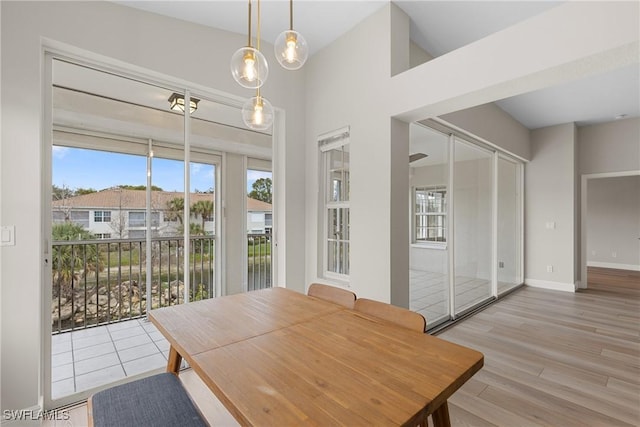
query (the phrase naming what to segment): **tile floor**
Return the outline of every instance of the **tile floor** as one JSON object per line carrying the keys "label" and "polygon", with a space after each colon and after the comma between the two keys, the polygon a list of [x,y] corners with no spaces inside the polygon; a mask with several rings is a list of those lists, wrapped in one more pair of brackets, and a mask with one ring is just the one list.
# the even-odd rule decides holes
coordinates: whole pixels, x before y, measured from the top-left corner
{"label": "tile floor", "polygon": [[145,319],[137,319],[114,324],[59,334],[52,336],[52,395],[54,399],[91,388],[146,371],[166,366],[169,348],[169,344],[150,322]]}
{"label": "tile floor", "polygon": [[[410,310],[421,313],[427,320],[428,325],[435,323],[448,316],[448,277],[442,273],[419,270],[410,270]],[[456,280],[456,305],[461,311],[484,299],[491,294],[491,283],[487,280],[458,276]],[[513,284],[498,282],[498,294],[513,287]]]}

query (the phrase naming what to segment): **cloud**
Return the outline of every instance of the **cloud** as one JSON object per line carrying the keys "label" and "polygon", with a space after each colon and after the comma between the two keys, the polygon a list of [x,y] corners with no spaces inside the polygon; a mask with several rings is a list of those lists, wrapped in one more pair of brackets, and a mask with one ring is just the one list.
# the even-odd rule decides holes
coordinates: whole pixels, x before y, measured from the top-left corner
{"label": "cloud", "polygon": [[57,146],[53,146],[52,149],[52,155],[57,158],[64,158],[67,153],[70,149],[67,147]]}
{"label": "cloud", "polygon": [[256,181],[257,179],[264,178],[272,178],[272,172],[261,171],[253,170],[248,170],[247,173],[247,181],[250,182]]}

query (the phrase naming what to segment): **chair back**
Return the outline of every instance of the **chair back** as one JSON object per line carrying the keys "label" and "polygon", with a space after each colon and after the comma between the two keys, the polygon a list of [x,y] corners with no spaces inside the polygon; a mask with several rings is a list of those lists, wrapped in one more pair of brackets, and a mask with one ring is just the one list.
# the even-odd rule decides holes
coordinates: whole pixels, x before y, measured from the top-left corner
{"label": "chair back", "polygon": [[360,298],[355,301],[355,310],[393,323],[403,327],[409,329],[422,333],[426,332],[426,319],[421,314],[410,310],[385,303],[364,298]]}
{"label": "chair back", "polygon": [[317,283],[313,283],[309,286],[307,294],[310,296],[322,299],[345,307],[350,309],[354,309],[354,304],[356,300],[356,294],[347,290],[332,286]]}

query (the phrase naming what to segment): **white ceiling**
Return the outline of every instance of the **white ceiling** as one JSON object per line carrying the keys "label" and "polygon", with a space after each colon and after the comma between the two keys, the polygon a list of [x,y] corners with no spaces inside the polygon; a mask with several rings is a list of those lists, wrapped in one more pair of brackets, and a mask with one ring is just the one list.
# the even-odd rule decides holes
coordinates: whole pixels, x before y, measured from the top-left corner
{"label": "white ceiling", "polygon": [[[566,84],[498,101],[498,105],[529,129],[533,129],[562,123],[575,122],[580,125],[611,121],[617,116],[640,117],[640,67],[636,64],[621,69],[579,80]],[[395,3],[411,17],[411,39],[434,56],[439,56],[545,11],[562,3],[555,1],[437,1],[403,0]],[[387,1],[369,0],[335,1],[320,0],[295,0],[294,5],[294,28],[306,37],[312,54],[326,46],[384,5]],[[120,4],[200,24],[242,34],[247,32],[247,0],[223,1],[115,1]],[[288,0],[262,0],[262,39],[273,43],[279,33],[288,27]],[[254,12],[257,2],[253,0]]]}

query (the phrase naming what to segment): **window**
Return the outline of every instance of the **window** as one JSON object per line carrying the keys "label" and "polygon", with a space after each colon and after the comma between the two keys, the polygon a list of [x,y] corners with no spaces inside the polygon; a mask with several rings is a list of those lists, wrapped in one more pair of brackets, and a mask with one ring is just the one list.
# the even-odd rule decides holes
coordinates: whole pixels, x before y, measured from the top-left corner
{"label": "window", "polygon": [[133,239],[142,239],[146,237],[146,231],[144,230],[130,230],[128,233],[128,238]]}
{"label": "window", "polygon": [[111,237],[111,233],[96,233],[95,236],[98,239],[110,239]]}
{"label": "window", "polygon": [[95,211],[94,214],[94,222],[111,222],[111,211]]}
{"label": "window", "polygon": [[143,227],[146,225],[145,216],[145,212],[129,212],[129,222],[128,220],[129,227]]}
{"label": "window", "polygon": [[446,196],[446,188],[442,187],[417,187],[414,191],[414,242],[446,242],[447,223],[446,216],[447,209]]}
{"label": "window", "polygon": [[[129,214],[129,224],[128,222],[129,227],[146,227],[146,212],[142,211],[130,211]],[[152,212],[151,219],[152,227],[157,227],[159,222],[159,212]]]}
{"label": "window", "polygon": [[345,128],[341,130],[320,138],[319,142],[321,166],[320,170],[322,175],[320,181],[322,185],[324,225],[322,232],[322,240],[324,244],[324,275],[328,277],[346,278],[349,274],[349,249],[350,203],[349,138],[349,129]]}
{"label": "window", "polygon": [[71,222],[75,224],[79,225],[87,229],[89,228],[89,211],[71,211],[69,217]]}

